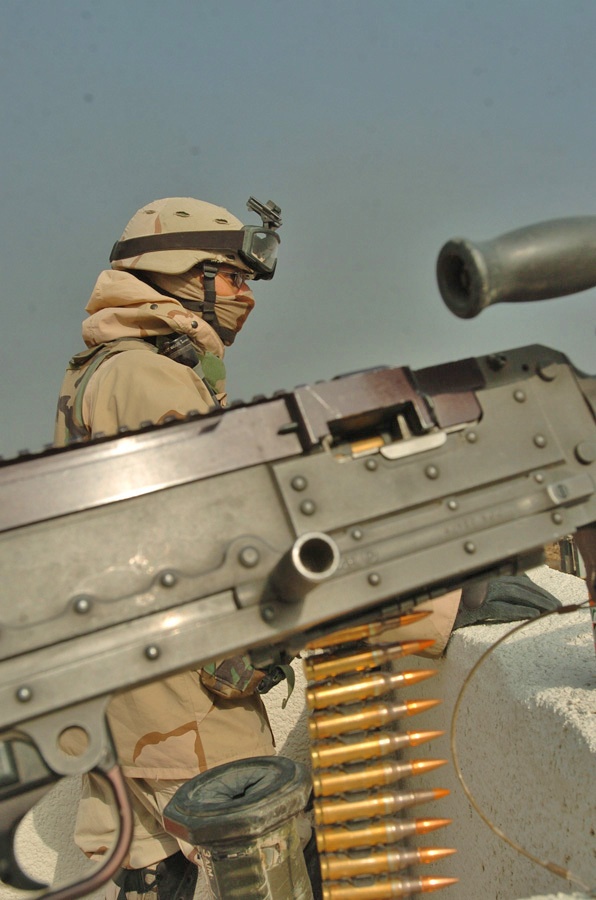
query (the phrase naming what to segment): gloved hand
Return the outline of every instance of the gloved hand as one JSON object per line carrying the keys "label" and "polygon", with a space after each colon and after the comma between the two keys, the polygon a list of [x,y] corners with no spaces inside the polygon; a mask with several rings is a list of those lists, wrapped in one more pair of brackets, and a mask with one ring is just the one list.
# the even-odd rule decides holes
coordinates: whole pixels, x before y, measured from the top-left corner
{"label": "gloved hand", "polygon": [[453,630],[463,627],[478,624],[502,623],[535,618],[544,612],[556,609],[562,605],[552,594],[535,584],[526,574],[514,576],[501,576],[487,582],[471,584],[463,589],[459,609],[453,626]]}

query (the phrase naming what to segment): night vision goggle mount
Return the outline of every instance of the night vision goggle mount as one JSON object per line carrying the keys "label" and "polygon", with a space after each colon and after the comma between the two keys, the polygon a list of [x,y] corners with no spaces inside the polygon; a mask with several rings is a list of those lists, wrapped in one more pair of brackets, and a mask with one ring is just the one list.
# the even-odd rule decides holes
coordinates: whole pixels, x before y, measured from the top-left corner
{"label": "night vision goggle mount", "polygon": [[274,230],[282,226],[281,212],[281,208],[270,199],[267,204],[263,204],[254,197],[250,197],[246,204],[248,209],[259,214],[262,220],[264,227]]}
{"label": "night vision goggle mount", "polygon": [[251,269],[254,278],[268,280],[272,278],[275,270],[280,239],[277,230],[282,224],[280,207],[272,201],[262,204],[251,196],[246,204],[249,209],[258,213],[262,220],[262,226],[245,226],[238,230],[190,231],[179,231],[147,235],[116,242],[110,255],[110,261],[126,259],[157,251],[178,250],[197,250],[225,255],[226,251],[233,251]]}

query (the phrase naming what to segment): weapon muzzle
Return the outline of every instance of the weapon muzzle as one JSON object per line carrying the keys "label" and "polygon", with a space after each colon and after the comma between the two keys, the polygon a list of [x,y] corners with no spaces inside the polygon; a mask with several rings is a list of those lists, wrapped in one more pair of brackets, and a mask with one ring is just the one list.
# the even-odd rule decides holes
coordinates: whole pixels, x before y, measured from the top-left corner
{"label": "weapon muzzle", "polygon": [[579,292],[596,286],[596,217],[587,216],[550,220],[509,232],[489,241],[478,243],[459,238],[448,241],[439,252],[436,271],[440,293],[448,308],[460,318],[473,318],[486,307],[501,302],[520,302],[549,299]]}

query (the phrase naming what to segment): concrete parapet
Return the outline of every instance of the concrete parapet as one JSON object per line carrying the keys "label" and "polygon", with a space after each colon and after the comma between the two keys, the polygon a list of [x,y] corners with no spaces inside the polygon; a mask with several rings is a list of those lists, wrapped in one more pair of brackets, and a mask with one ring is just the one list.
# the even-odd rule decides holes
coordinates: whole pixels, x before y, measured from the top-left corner
{"label": "concrete parapet", "polygon": [[[519,854],[491,831],[470,804],[451,764],[417,781],[417,786],[449,787],[452,794],[433,807],[432,815],[451,817],[454,824],[435,834],[434,845],[457,847],[458,854],[441,862],[440,874],[461,879],[448,893],[456,900],[511,900],[564,891],[565,897],[586,885],[593,890],[596,880],[596,690],[596,663],[588,610],[547,617],[512,636],[488,657],[468,685],[457,716],[456,747],[463,775],[480,809],[505,834],[540,859],[552,862],[574,873],[582,884],[565,881]],[[511,625],[480,625],[459,630],[452,636],[445,657],[436,663],[437,676],[410,690],[418,697],[442,697],[443,705],[423,718],[448,732],[424,752],[409,750],[408,757],[433,756],[451,759],[449,735],[453,708],[464,680],[477,660],[496,639],[511,629]],[[529,573],[535,581],[569,604],[587,599],[585,581],[542,567]],[[429,661],[416,659],[412,666],[427,668]],[[419,844],[429,844],[428,835]]]}

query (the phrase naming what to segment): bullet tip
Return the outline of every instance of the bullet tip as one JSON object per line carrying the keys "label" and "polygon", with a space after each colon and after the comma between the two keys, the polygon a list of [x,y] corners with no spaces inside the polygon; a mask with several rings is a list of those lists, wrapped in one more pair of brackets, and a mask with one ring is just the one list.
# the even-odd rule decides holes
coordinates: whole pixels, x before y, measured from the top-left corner
{"label": "bullet tip", "polygon": [[440,699],[425,699],[423,700],[416,700],[406,701],[407,714],[412,715],[419,714],[436,706],[442,702]]}
{"label": "bullet tip", "polygon": [[434,877],[424,877],[420,879],[421,885],[421,892],[430,892],[438,890],[458,882],[458,878]]}
{"label": "bullet tip", "polygon": [[411,761],[412,770],[414,774],[421,774],[432,770],[447,764],[448,760],[444,759],[419,759]]}
{"label": "bullet tip", "polygon": [[436,830],[451,824],[453,820],[449,818],[435,818],[431,819],[416,819],[416,829],[417,833],[423,833],[429,831]]}
{"label": "bullet tip", "polygon": [[408,732],[410,745],[415,746],[424,742],[443,736],[446,732],[439,730],[435,731]]}
{"label": "bullet tip", "polygon": [[425,847],[423,848],[419,848],[418,852],[419,856],[419,861],[422,863],[432,863],[439,859],[442,859],[457,852],[456,849],[450,848],[433,848]]}

